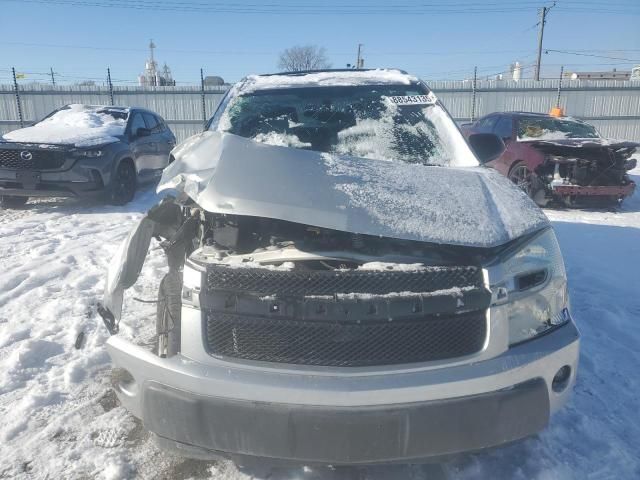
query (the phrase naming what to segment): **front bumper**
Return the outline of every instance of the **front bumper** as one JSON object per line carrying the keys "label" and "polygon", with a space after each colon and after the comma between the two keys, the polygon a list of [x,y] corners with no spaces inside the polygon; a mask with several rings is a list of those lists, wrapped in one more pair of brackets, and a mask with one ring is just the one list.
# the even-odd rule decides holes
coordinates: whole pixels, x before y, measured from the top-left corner
{"label": "front bumper", "polygon": [[0,196],[56,197],[100,197],[105,191],[111,176],[112,158],[105,158],[98,161],[70,159],[66,161],[62,170],[20,170],[4,168],[0,168]]}
{"label": "front bumper", "polygon": [[636,184],[631,180],[627,185],[603,186],[589,186],[567,185],[562,185],[552,186],[552,191],[557,195],[561,196],[590,197],[606,196],[607,197],[619,197],[621,198],[631,196],[635,190]]}
{"label": "front bumper", "polygon": [[104,193],[104,186],[101,181],[87,182],[42,182],[35,186],[26,188],[20,184],[13,182],[5,182],[0,179],[0,196],[52,197],[98,197]]}
{"label": "front bumper", "polygon": [[[315,370],[288,368],[268,368],[213,359],[206,364],[179,355],[164,359],[117,336],[112,336],[106,345],[118,372],[128,372],[114,381],[120,401],[166,444],[185,455],[203,458],[220,456],[256,456],[282,460],[339,465],[413,461],[495,446],[531,435],[545,427],[551,414],[566,402],[575,381],[579,348],[579,334],[572,322],[544,336],[512,348],[497,357],[472,363],[439,368],[401,367],[379,371],[369,368]],[[553,391],[552,381],[559,369],[567,364],[571,369],[571,377],[562,391]]]}

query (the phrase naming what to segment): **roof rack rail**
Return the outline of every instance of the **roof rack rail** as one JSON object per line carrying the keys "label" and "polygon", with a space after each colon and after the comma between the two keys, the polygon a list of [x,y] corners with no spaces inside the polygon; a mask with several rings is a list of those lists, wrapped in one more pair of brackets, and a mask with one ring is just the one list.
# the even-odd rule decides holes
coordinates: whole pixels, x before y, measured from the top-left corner
{"label": "roof rack rail", "polygon": [[339,72],[354,72],[358,71],[363,72],[377,70],[392,70],[397,71],[403,74],[407,74],[407,72],[403,70],[395,68],[368,68],[364,69],[346,68],[340,68],[336,69],[317,69],[297,71],[289,71],[273,73],[262,74],[258,75],[262,77],[275,76],[296,76],[316,73]]}

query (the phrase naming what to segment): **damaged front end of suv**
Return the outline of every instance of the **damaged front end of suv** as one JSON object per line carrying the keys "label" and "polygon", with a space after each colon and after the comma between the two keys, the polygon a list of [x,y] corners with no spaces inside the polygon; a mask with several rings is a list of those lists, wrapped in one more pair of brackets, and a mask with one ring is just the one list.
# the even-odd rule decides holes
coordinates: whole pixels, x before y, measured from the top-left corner
{"label": "damaged front end of suv", "polygon": [[559,199],[568,206],[590,203],[596,205],[604,203],[617,206],[624,198],[632,195],[636,186],[627,173],[635,167],[637,162],[632,156],[639,145],[632,142],[605,143],[589,141],[581,141],[549,142],[531,142],[532,146],[544,154],[545,160],[536,171],[538,177],[544,179],[551,197]]}
{"label": "damaged front end of suv", "polygon": [[[412,77],[394,73],[395,89],[415,88],[422,95],[397,95],[395,101],[427,114],[429,127],[414,124],[398,134],[400,139],[428,127],[441,131],[443,155],[454,152],[463,168],[355,156],[329,149],[270,145],[226,129],[212,129],[182,143],[174,151],[175,160],[165,171],[158,189],[173,192],[147,214],[130,234],[112,263],[100,312],[112,335],[106,346],[115,365],[114,387],[123,405],[153,433],[160,444],[186,456],[201,458],[258,456],[278,460],[337,465],[419,460],[501,445],[544,429],[550,415],[568,400],[577,370],[579,335],[569,313],[566,276],[558,244],[545,216],[522,192],[497,173],[473,165],[474,157],[446,112]],[[117,335],[125,290],[136,282],[152,238],[158,238],[168,257],[169,272],[160,285],[156,344],[152,352]],[[283,121],[288,128],[298,129],[307,111],[318,123],[361,138],[372,124],[356,117],[356,125],[348,125],[349,109],[317,112],[307,91],[299,119]],[[347,87],[355,82],[360,90],[368,74],[376,83],[366,90],[385,89],[390,80],[388,73],[362,72],[337,75]],[[320,125],[307,125],[306,131],[280,132],[279,141],[315,145]],[[326,106],[327,91],[317,85],[321,104]],[[253,125],[265,117],[261,114],[246,120]],[[281,87],[288,95],[300,85]],[[293,110],[279,106],[276,117]]]}
{"label": "damaged front end of suv", "polygon": [[[530,117],[522,116],[518,120],[518,143],[530,152],[528,163],[533,166],[532,195],[538,204],[544,206],[549,200],[555,200],[567,206],[615,206],[634,193],[636,185],[626,172],[636,168],[637,161],[633,156],[640,146],[637,142],[609,140],[601,137],[594,127],[584,122],[568,117],[558,118],[539,115]],[[527,166],[516,167],[510,174],[513,181],[519,167],[525,173]]]}

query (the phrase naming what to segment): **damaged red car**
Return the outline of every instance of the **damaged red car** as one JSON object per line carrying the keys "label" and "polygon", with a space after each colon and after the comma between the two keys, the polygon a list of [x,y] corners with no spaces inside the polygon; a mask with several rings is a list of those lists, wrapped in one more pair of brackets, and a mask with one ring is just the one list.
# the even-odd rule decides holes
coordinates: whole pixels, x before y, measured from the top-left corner
{"label": "damaged red car", "polygon": [[640,144],[633,142],[608,140],[602,137],[592,125],[570,117],[556,117],[544,114],[524,112],[505,112],[490,114],[462,127],[465,136],[476,133],[493,133],[503,139],[506,149],[497,159],[487,162],[486,166],[496,169],[517,184],[540,206],[545,206],[551,202],[559,203],[568,206],[608,206],[620,204],[624,198],[633,194],[635,183],[629,178],[628,171],[635,168],[636,160],[631,158]]}

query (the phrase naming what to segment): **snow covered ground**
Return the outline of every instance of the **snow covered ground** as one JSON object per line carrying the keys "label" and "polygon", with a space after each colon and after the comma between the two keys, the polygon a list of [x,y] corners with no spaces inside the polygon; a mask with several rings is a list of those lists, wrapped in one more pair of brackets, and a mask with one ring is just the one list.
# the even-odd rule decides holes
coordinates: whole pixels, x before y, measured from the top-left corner
{"label": "snow covered ground", "polygon": [[[109,384],[109,360],[103,345],[108,335],[94,309],[102,294],[105,270],[120,241],[137,218],[158,199],[151,188],[138,193],[134,202],[122,208],[69,201],[46,200],[30,203],[24,210],[0,211],[0,478],[49,479],[191,478],[234,479],[461,479],[484,478],[525,479],[640,479],[640,403],[640,191],[618,211],[546,210],[557,232],[564,253],[571,287],[573,313],[583,334],[581,362],[578,383],[571,404],[553,418],[550,427],[534,438],[486,453],[465,456],[440,465],[416,466],[390,466],[360,469],[314,469],[302,468],[272,469],[258,464],[241,471],[229,462],[211,463],[180,459],[157,450],[141,426],[116,401]],[[143,342],[150,341],[154,306],[133,301],[132,297],[153,299],[165,265],[161,252],[154,248],[145,265],[142,276],[127,299],[122,333]],[[635,181],[640,184],[640,169],[635,169]]]}

